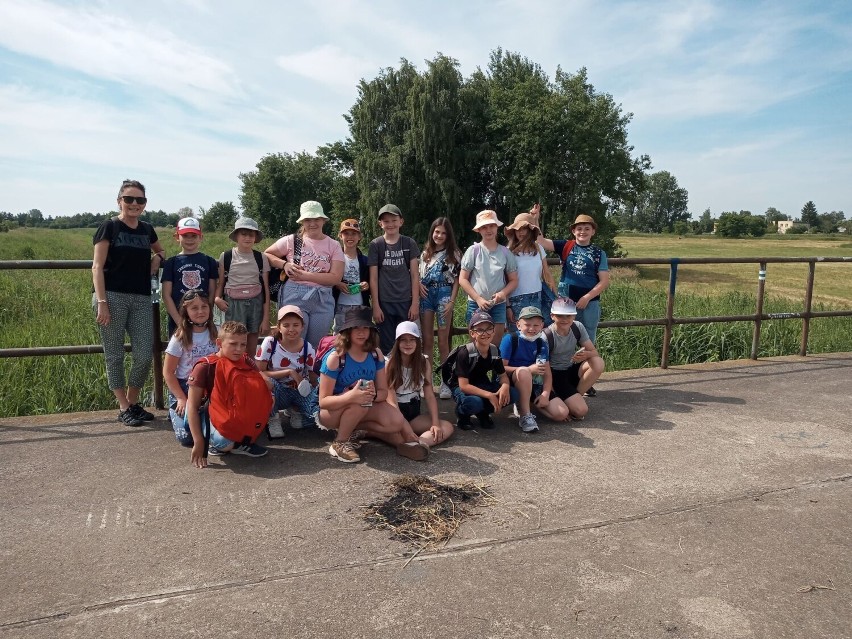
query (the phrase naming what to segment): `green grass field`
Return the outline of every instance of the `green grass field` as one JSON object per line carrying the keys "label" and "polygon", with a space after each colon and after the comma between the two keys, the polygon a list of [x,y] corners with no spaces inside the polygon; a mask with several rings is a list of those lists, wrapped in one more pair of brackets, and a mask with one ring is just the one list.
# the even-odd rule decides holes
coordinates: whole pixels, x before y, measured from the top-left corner
{"label": "green grass field", "polygon": [[[99,342],[91,307],[91,276],[89,270],[0,270],[0,348],[94,344]],[[114,401],[106,386],[102,355],[0,359],[0,416],[8,416],[114,408]],[[794,239],[725,240],[713,237],[643,236],[626,235],[618,239],[630,257],[684,257],[837,256],[852,255],[852,242],[798,236]],[[757,285],[757,265],[680,266],[675,316],[754,314]],[[668,267],[644,266],[637,269],[613,269],[612,284],[603,299],[603,320],[663,317],[665,313]],[[753,324],[746,322],[675,326],[670,357],[672,365],[749,357]],[[0,254],[4,260],[91,260],[93,228],[62,231],[35,229],[17,229],[0,235]],[[663,327],[641,327],[625,329],[607,329],[599,331],[598,346],[610,370],[659,366],[662,345]],[[766,313],[802,311],[807,265],[768,265]],[[852,264],[819,264],[816,270],[814,309],[852,309]],[[776,320],[763,323],[759,354],[763,357],[798,353],[802,322],[797,320]],[[852,318],[813,319],[808,350],[813,353],[849,350]],[[230,244],[225,233],[206,234],[203,251],[215,257]],[[170,230],[160,230],[161,239],[171,255],[177,251]],[[455,314],[455,325],[464,324],[464,303],[460,295]],[[260,249],[272,243],[266,239]],[[460,335],[454,343],[466,340]]]}

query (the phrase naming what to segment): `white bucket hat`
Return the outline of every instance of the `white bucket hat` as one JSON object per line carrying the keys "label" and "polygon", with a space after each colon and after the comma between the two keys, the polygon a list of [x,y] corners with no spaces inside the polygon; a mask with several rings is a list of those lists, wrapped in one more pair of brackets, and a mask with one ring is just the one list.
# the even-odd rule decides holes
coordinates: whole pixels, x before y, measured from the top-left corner
{"label": "white bucket hat", "polygon": [[320,219],[327,220],[329,219],[324,213],[322,205],[316,201],[306,201],[300,205],[300,216],[297,221],[297,223],[301,223],[305,220],[312,219]]}
{"label": "white bucket hat", "polygon": [[493,210],[483,210],[476,215],[476,223],[472,230],[476,231],[483,226],[491,224],[495,224],[499,227],[504,225],[499,219],[496,212]]}

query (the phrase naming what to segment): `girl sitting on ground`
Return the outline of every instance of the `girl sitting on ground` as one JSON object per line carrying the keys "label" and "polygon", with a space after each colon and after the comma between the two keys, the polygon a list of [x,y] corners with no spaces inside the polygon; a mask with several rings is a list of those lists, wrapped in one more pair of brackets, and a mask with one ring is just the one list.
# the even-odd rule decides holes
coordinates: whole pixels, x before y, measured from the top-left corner
{"label": "girl sitting on ground", "polygon": [[201,358],[216,353],[218,349],[216,344],[217,330],[215,325],[211,320],[211,304],[205,292],[196,289],[188,291],[180,298],[179,311],[180,322],[166,347],[163,369],[163,376],[169,390],[169,415],[177,441],[183,446],[192,448],[193,442],[185,412],[186,408],[188,389],[187,379],[193,367]]}
{"label": "girl sitting on ground", "polygon": [[[406,321],[399,324],[396,330],[396,339],[387,364],[387,377],[389,389],[388,402],[398,408],[422,443],[431,447],[448,439],[452,434],[454,429],[450,422],[440,419],[437,402],[433,389],[431,360],[424,354],[420,330],[415,322]],[[421,414],[421,395],[427,406],[429,414]]]}
{"label": "girl sitting on ground", "polygon": [[269,437],[274,439],[284,436],[278,411],[288,409],[291,428],[314,428],[313,415],[317,410],[316,374],[312,370],[315,357],[315,349],[307,340],[301,337],[304,327],[303,311],[296,305],[286,305],[279,308],[277,315],[277,323],[270,336],[265,337],[258,349],[255,357],[259,370],[272,380],[275,401],[270,419],[267,425]]}
{"label": "girl sitting on ground", "polygon": [[319,412],[315,422],[320,428],[338,431],[328,451],[331,455],[343,462],[350,463],[361,461],[357,451],[361,438],[368,435],[382,440],[395,446],[398,454],[414,460],[425,460],[430,449],[421,442],[397,408],[388,403],[388,389],[384,358],[378,347],[378,332],[373,322],[371,308],[364,306],[353,306],[345,309],[334,321],[339,331],[334,348],[325,355],[320,370],[319,395]]}

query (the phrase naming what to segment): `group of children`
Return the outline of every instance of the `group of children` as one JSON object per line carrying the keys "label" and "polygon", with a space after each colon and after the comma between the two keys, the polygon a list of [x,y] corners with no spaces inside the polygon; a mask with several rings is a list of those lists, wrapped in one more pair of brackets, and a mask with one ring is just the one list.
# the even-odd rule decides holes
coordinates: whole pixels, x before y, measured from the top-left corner
{"label": "group of children", "polygon": [[[207,455],[238,454],[259,457],[268,452],[255,441],[265,429],[271,438],[284,435],[278,412],[287,410],[291,428],[317,427],[337,431],[328,453],[342,462],[360,462],[359,448],[367,437],[388,442],[403,456],[422,461],[432,447],[453,435],[454,426],[439,416],[433,383],[433,327],[436,320],[441,370],[440,398],[455,400],[458,429],[471,429],[473,415],[481,428],[493,428],[492,414],[514,402],[523,432],[538,430],[534,410],[555,421],[583,418],[589,409],[583,399],[605,367],[594,345],[595,317],[591,327],[576,321],[578,312],[595,304],[608,283],[606,255],[590,243],[597,226],[589,216],[579,216],[572,228],[575,241],[544,239],[538,224],[539,207],[519,215],[507,231],[510,249],[497,242],[500,221],[493,210],[479,212],[474,229],[482,238],[461,255],[449,220],[440,217],[433,222],[422,254],[414,240],[399,233],[404,221],[399,207],[388,203],[377,215],[383,234],[370,243],[367,257],[358,248],[362,235],[357,219],[343,220],[338,233],[345,263],[334,287],[334,335],[306,337],[306,319],[303,305],[280,304],[272,334],[257,343],[268,316],[270,257],[253,249],[263,236],[253,219],[239,218],[230,237],[236,246],[215,260],[200,253],[201,229],[195,218],[180,219],[175,236],[182,251],[163,265],[162,286],[172,334],[166,350],[164,374],[170,393],[170,415],[178,442],[192,449],[192,464],[205,467]],[[450,330],[459,287],[468,295],[466,318],[471,341],[450,353]],[[566,296],[554,301],[548,313],[540,310],[547,292],[556,297],[542,246],[560,253],[563,265],[559,292],[577,294],[577,304]],[[576,290],[571,282],[576,275],[587,276],[592,268],[597,283]],[[213,321],[211,298],[226,320],[218,330]]]}

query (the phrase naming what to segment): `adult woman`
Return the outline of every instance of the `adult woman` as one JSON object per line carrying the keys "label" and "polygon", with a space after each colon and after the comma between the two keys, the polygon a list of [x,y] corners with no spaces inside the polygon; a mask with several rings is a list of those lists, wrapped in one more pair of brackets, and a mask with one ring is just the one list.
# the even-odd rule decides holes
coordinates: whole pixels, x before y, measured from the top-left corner
{"label": "adult woman", "polygon": [[[512,333],[517,332],[516,323],[522,308],[532,306],[541,310],[541,295],[543,282],[555,293],[556,286],[546,260],[546,252],[535,243],[541,232],[533,217],[527,213],[521,213],[516,216],[512,225],[506,227],[505,234],[509,241],[508,248],[516,257],[518,268],[518,286],[511,294],[507,308],[507,327]],[[544,324],[550,324],[549,317]]]}
{"label": "adult woman", "polygon": [[[120,215],[102,223],[93,236],[94,254],[92,267],[94,292],[92,302],[104,350],[108,383],[119,404],[118,421],[130,426],[137,426],[154,419],[154,415],[143,409],[139,402],[139,395],[152,365],[153,335],[151,296],[151,275],[157,272],[165,256],[154,228],[147,222],[140,220],[146,205],[145,188],[139,181],[125,180],[121,185],[117,200]],[[129,335],[132,347],[132,363],[129,378],[125,387],[124,354],[125,332]]]}
{"label": "adult woman", "polygon": [[279,291],[278,306],[297,305],[303,312],[305,325],[304,338],[315,347],[321,338],[329,333],[334,316],[335,303],[331,288],[342,280],[345,259],[340,244],[322,232],[323,224],[329,219],[324,213],[321,204],[315,201],[308,201],[301,204],[298,223],[302,225],[298,236],[293,234],[281,238],[265,250],[271,265],[276,268],[283,268],[288,278]]}

